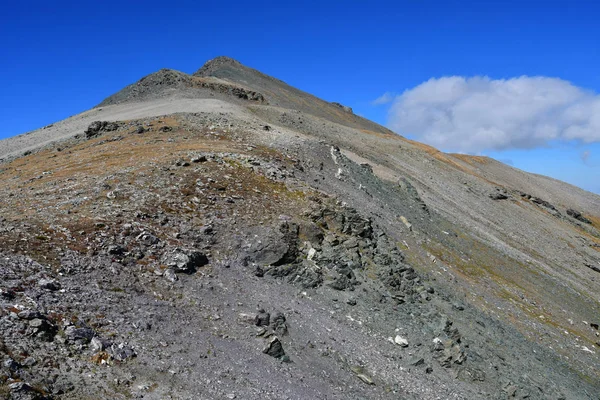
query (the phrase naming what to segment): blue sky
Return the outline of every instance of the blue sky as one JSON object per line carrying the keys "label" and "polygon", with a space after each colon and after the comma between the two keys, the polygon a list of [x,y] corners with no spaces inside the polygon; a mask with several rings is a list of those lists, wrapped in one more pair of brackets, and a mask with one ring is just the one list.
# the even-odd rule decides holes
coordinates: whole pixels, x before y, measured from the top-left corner
{"label": "blue sky", "polygon": [[[600,194],[600,132],[596,132],[600,57],[600,6],[592,1],[369,1],[306,1],[294,6],[286,2],[108,1],[99,2],[35,1],[6,3],[0,16],[0,39],[3,60],[0,64],[0,138],[16,135],[48,124],[93,107],[104,98],[145,75],[166,67],[192,73],[208,59],[224,54],[325,99],[351,105],[357,113],[391,127],[412,138],[429,142],[444,150],[486,154],[526,170],[556,177]],[[443,102],[439,100],[450,82],[452,89]],[[388,92],[388,102],[372,103]],[[547,99],[541,108],[539,98]]]}

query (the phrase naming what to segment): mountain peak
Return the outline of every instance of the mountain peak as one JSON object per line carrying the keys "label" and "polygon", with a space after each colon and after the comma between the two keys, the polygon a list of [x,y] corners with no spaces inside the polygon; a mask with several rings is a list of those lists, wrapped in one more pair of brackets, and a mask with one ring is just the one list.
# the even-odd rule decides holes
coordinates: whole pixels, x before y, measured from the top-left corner
{"label": "mountain peak", "polygon": [[219,56],[206,62],[199,70],[194,73],[194,75],[201,76],[209,76],[215,71],[225,66],[244,66],[240,62],[232,58],[225,56]]}

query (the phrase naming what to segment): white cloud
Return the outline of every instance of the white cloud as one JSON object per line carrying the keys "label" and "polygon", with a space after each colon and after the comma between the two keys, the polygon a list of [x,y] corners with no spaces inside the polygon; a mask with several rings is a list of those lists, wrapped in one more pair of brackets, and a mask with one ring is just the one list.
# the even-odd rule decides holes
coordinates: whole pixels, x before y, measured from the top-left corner
{"label": "white cloud", "polygon": [[394,96],[393,93],[389,92],[385,92],[385,93],[376,99],[371,102],[374,105],[381,105],[385,104],[390,103],[394,100]]}
{"label": "white cloud", "polygon": [[468,78],[455,76],[432,79],[395,97],[389,111],[389,126],[398,133],[414,135],[418,139],[446,151],[471,152],[517,148],[533,148],[547,145],[551,141],[579,141],[585,143],[600,142],[600,96],[573,85],[569,82],[557,78],[533,77],[526,76],[504,80],[493,80],[487,77],[474,77]]}

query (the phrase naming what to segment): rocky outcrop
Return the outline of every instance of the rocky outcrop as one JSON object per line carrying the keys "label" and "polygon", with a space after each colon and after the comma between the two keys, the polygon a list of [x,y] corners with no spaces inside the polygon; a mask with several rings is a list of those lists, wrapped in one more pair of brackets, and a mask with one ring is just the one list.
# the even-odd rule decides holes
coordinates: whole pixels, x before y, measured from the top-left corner
{"label": "rocky outcrop", "polygon": [[576,210],[572,209],[567,209],[566,211],[567,215],[568,215],[575,219],[579,221],[587,224],[591,224],[591,221],[583,216],[582,213]]}
{"label": "rocky outcrop", "polygon": [[90,139],[100,135],[102,133],[115,131],[119,128],[119,124],[114,122],[102,121],[95,121],[90,124],[84,133],[86,138],[86,139]]}
{"label": "rocky outcrop", "polygon": [[179,71],[168,69],[162,69],[145,77],[104,100],[98,107],[108,106],[131,101],[137,101],[171,95],[175,92],[184,93],[195,90],[205,90],[212,92],[234,97],[242,100],[261,103],[266,103],[266,99],[261,93],[245,88],[241,86],[213,79],[207,79],[190,75]]}
{"label": "rocky outcrop", "polygon": [[351,107],[345,106],[337,102],[331,102],[331,104],[337,107],[342,109],[344,111],[348,113],[353,114],[353,111]]}

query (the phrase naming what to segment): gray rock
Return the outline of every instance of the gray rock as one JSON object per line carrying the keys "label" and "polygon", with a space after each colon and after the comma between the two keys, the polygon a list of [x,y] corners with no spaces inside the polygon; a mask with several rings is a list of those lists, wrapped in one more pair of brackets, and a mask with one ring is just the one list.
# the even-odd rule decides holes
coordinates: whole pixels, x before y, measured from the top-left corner
{"label": "gray rock", "polygon": [[11,371],[17,371],[21,366],[20,364],[11,358],[7,358],[3,363],[3,367]]}
{"label": "gray rock", "polygon": [[425,361],[424,358],[422,358],[417,356],[415,357],[411,357],[413,358],[409,359],[408,364],[410,366],[419,366],[424,365]]}
{"label": "gray rock", "polygon": [[373,385],[375,384],[372,378],[365,368],[360,366],[351,366],[350,368],[353,373],[355,373],[358,378],[363,382],[369,385]]}
{"label": "gray rock", "polygon": [[142,244],[145,246],[150,246],[158,244],[160,240],[159,238],[147,232],[143,232],[139,235],[138,235],[136,239]]}
{"label": "gray rock", "polygon": [[129,346],[123,343],[118,344],[114,344],[109,347],[108,352],[115,360],[120,361],[126,361],[126,360],[137,356],[137,353]]}
{"label": "gray rock", "polygon": [[281,343],[278,337],[276,336],[272,336],[269,340],[268,344],[266,346],[263,350],[263,354],[264,353],[276,358],[279,358],[285,355],[285,352]]}
{"label": "gray rock", "polygon": [[68,340],[76,342],[89,343],[95,335],[95,333],[92,329],[87,327],[77,328],[71,325],[65,329],[65,334]]}
{"label": "gray rock", "polygon": [[29,326],[39,331],[47,331],[51,329],[51,326],[47,321],[43,319],[36,318],[29,321]]}
{"label": "gray rock", "polygon": [[126,251],[127,250],[123,247],[119,245],[109,245],[107,249],[107,253],[111,255],[119,255],[117,256],[123,255]]}
{"label": "gray rock", "polygon": [[31,367],[37,364],[37,360],[33,357],[28,357],[23,361],[23,365],[29,367]]}
{"label": "gray rock", "polygon": [[505,194],[500,192],[496,192],[489,195],[489,197],[493,200],[504,200],[508,199],[508,196]]}
{"label": "gray rock", "polygon": [[269,326],[270,324],[270,313],[266,312],[264,309],[260,309],[258,313],[255,318],[255,325],[258,326]]}
{"label": "gray rock", "polygon": [[21,382],[15,382],[8,385],[9,390],[14,393],[30,392],[34,390],[32,386],[25,382],[19,381]]}
{"label": "gray rock", "polygon": [[38,284],[41,288],[47,290],[51,291],[55,291],[60,290],[61,286],[56,280],[52,279],[41,279]]}
{"label": "gray rock", "polygon": [[352,108],[341,104],[337,102],[331,102],[331,104],[335,106],[340,108],[341,109],[345,112],[352,114],[353,114],[353,112]]}
{"label": "gray rock", "polygon": [[176,282],[178,279],[178,278],[175,272],[172,268],[169,268],[165,270],[163,274],[164,278],[172,282]]}
{"label": "gray rock", "polygon": [[197,268],[204,266],[209,262],[208,258],[201,252],[191,250],[175,249],[174,250],[164,255],[162,259],[163,263],[168,267],[172,268],[175,272],[191,273],[195,272]]}
{"label": "gray rock", "polygon": [[117,130],[119,126],[116,122],[98,121],[93,121],[88,127],[84,133],[87,139],[93,138],[99,135],[104,132],[109,132]]}
{"label": "gray rock", "polygon": [[111,346],[112,346],[112,342],[108,340],[100,338],[96,336],[91,339],[90,344],[89,346],[91,351],[95,353],[98,352],[103,351]]}
{"label": "gray rock", "polygon": [[201,154],[197,154],[197,155],[192,156],[190,160],[193,163],[202,163],[207,161],[207,159],[206,155]]}
{"label": "gray rock", "polygon": [[285,336],[288,332],[288,327],[286,321],[286,319],[283,313],[277,312],[271,319],[271,327],[276,334],[280,336]]}
{"label": "gray rock", "polygon": [[25,310],[20,312],[16,315],[21,319],[27,320],[40,319],[45,319],[45,316],[38,311],[30,310]]}
{"label": "gray rock", "polygon": [[583,216],[579,211],[572,209],[567,209],[566,212],[568,215],[578,220],[587,224],[591,224],[592,222],[588,219]]}

